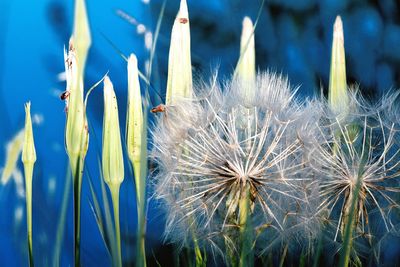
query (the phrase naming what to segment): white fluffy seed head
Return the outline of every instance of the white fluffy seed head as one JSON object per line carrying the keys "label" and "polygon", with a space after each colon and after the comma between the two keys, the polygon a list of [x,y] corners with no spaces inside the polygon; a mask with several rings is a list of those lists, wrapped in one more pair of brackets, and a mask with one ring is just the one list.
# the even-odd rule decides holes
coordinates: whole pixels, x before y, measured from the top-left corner
{"label": "white fluffy seed head", "polygon": [[[332,115],[327,106],[322,109],[325,110],[317,124],[316,139],[311,144],[308,156],[310,165],[318,187],[317,196],[319,204],[316,209],[316,214],[324,224],[328,222],[332,232],[330,237],[335,241],[342,241],[343,233],[348,221],[351,202],[356,199],[354,218],[356,237],[354,242],[365,241],[370,244],[372,239],[377,240],[386,233],[393,230],[398,222],[398,216],[394,216],[395,210],[399,211],[398,197],[399,191],[400,149],[396,140],[399,132],[397,116],[395,111],[387,108],[393,106],[394,95],[385,98],[374,105],[370,105],[355,92],[350,95],[351,112],[346,118],[341,120]],[[360,190],[354,195],[357,182],[360,182]]]}
{"label": "white fluffy seed head", "polygon": [[156,197],[162,201],[167,210],[166,237],[187,246],[194,235],[207,248],[217,251],[224,251],[223,247],[231,244],[235,249],[238,233],[239,202],[248,187],[250,192],[251,223],[255,234],[264,237],[256,240],[264,249],[266,242],[270,244],[282,238],[290,238],[285,229],[297,229],[305,223],[303,204],[308,199],[304,197],[304,188],[309,177],[305,177],[306,169],[303,155],[304,143],[298,136],[309,137],[297,133],[308,119],[306,111],[295,99],[287,79],[279,75],[267,72],[257,75],[255,86],[255,97],[252,99],[242,98],[240,84],[237,80],[226,81],[222,88],[215,82],[192,99],[179,101],[167,107],[165,112],[160,116],[152,133],[154,149],[152,156],[157,165],[154,177]]}

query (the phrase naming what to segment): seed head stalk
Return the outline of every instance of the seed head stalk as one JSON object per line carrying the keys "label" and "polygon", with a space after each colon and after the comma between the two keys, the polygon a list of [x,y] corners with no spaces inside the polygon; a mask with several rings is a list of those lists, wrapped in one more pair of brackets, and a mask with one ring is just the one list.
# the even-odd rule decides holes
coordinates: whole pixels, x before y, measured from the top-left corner
{"label": "seed head stalk", "polygon": [[350,209],[346,211],[345,220],[346,220],[345,225],[344,236],[341,257],[339,266],[343,267],[347,267],[349,264],[352,247],[353,232],[355,224],[354,218],[357,214],[356,212],[359,195],[359,193],[361,186],[361,177],[358,177],[356,185],[351,193],[351,197],[349,197],[345,202],[351,201]]}
{"label": "seed head stalk", "polygon": [[253,266],[254,257],[252,247],[253,240],[251,228],[250,213],[251,213],[250,206],[250,188],[249,184],[247,184],[244,191],[239,204],[239,223],[240,229],[241,247],[239,265],[239,267],[248,267]]}

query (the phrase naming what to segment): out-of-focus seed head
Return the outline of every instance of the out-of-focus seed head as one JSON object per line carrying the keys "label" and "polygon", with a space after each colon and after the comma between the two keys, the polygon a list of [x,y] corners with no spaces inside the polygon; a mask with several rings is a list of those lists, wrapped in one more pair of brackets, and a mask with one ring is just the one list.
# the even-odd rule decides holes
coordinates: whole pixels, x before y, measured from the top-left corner
{"label": "out-of-focus seed head", "polygon": [[340,16],[338,16],[335,21],[334,25],[333,36],[332,48],[331,61],[330,73],[329,88],[329,101],[330,107],[337,115],[341,117],[345,117],[349,111],[349,99],[346,78],[346,71],[345,54],[344,43],[343,26],[342,21]]}
{"label": "out-of-focus seed head", "polygon": [[180,4],[180,8],[175,20],[172,30],[169,54],[168,73],[168,77],[166,95],[166,104],[169,105],[175,103],[178,98],[191,98],[193,93],[192,84],[192,72],[190,48],[190,31],[188,10],[186,0],[181,0]]}
{"label": "out-of-focus seed head", "polygon": [[18,131],[12,139],[7,143],[6,148],[6,158],[4,167],[2,170],[1,178],[0,180],[1,184],[7,184],[13,174],[17,169],[17,163],[23,147],[24,135],[24,129],[23,129],[19,131]]}
{"label": "out-of-focus seed head", "polygon": [[103,128],[103,140],[102,145],[103,149],[102,156],[102,164],[103,176],[107,184],[112,185],[118,185],[122,183],[124,178],[124,168],[122,148],[119,123],[117,99],[111,81],[107,75],[104,80],[104,105]]}
{"label": "out-of-focus seed head", "polygon": [[24,164],[34,164],[36,161],[36,152],[34,143],[34,139],[32,127],[32,123],[30,111],[30,106],[31,106],[30,102],[29,102],[25,104],[25,129],[24,140],[22,152],[22,160]]}

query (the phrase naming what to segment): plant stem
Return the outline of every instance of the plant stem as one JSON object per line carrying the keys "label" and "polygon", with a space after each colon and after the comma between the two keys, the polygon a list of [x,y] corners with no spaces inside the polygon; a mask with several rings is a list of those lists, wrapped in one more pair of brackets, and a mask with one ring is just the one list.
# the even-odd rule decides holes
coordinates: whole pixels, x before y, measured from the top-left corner
{"label": "plant stem", "polygon": [[361,181],[360,176],[357,180],[357,182],[353,192],[352,191],[352,196],[351,207],[348,215],[346,222],[343,241],[341,257],[339,266],[343,267],[347,267],[349,265],[351,249],[352,247],[352,242],[354,225],[354,221],[355,211],[359,195],[359,193],[361,185]]}
{"label": "plant stem", "polygon": [[239,202],[239,216],[240,234],[241,250],[240,252],[239,267],[253,266],[254,261],[254,257],[252,253],[252,236],[249,218],[250,216],[250,187],[248,183],[244,188],[243,193],[242,191],[242,196]]}
{"label": "plant stem", "polygon": [[137,244],[136,267],[146,267],[146,262],[145,241],[146,222],[145,205],[145,194],[146,196],[145,180],[142,176],[144,175],[141,168],[141,161],[137,162],[131,161],[134,171],[136,188],[137,202],[138,229],[137,236]]}
{"label": "plant stem", "polygon": [[53,257],[53,261],[52,266],[56,266],[58,267],[60,264],[60,255],[65,227],[66,220],[66,216],[68,205],[69,195],[71,184],[70,174],[68,168],[68,172],[66,176],[63,195],[62,200],[60,215],[60,219],[58,223],[55,244],[54,248],[55,246]]}
{"label": "plant stem", "polygon": [[81,213],[80,215],[81,207],[80,208],[81,200],[81,188],[82,184],[83,164],[81,157],[79,155],[75,155],[70,157],[71,170],[73,175],[74,200],[74,246],[75,256],[74,254],[75,267],[80,267],[80,243]]}
{"label": "plant stem", "polygon": [[122,265],[121,241],[120,232],[119,208],[119,196],[120,184],[110,184],[110,188],[112,199],[114,214],[115,229],[117,246],[117,255],[113,255],[117,257],[116,260],[117,266],[121,267]]}
{"label": "plant stem", "polygon": [[29,262],[29,266],[32,267],[34,266],[33,252],[32,243],[32,184],[33,168],[33,164],[25,164],[24,167],[25,174],[26,198],[27,221],[27,238],[28,246]]}

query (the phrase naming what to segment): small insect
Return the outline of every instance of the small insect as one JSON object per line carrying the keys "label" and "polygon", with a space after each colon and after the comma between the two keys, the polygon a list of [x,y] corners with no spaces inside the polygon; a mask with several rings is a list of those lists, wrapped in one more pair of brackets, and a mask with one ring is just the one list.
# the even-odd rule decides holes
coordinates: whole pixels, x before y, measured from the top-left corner
{"label": "small insect", "polygon": [[186,18],[179,18],[179,22],[183,24],[184,24],[188,23],[188,19]]}
{"label": "small insect", "polygon": [[64,92],[60,94],[60,99],[63,100],[67,100],[70,94],[70,92],[68,91],[64,91]]}
{"label": "small insect", "polygon": [[150,112],[153,113],[165,112],[166,108],[165,105],[161,104],[151,109]]}

